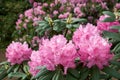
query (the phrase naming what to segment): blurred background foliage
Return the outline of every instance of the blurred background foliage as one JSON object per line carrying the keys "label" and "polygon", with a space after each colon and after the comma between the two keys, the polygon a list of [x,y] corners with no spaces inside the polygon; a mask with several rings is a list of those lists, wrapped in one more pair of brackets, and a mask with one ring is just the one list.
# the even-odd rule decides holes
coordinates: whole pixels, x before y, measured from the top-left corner
{"label": "blurred background foliage", "polygon": [[28,1],[29,0],[0,0],[0,49],[2,49],[6,48],[6,47],[12,40],[13,39],[12,34],[15,30],[15,23],[18,18],[20,13],[22,13],[27,9],[31,7]]}

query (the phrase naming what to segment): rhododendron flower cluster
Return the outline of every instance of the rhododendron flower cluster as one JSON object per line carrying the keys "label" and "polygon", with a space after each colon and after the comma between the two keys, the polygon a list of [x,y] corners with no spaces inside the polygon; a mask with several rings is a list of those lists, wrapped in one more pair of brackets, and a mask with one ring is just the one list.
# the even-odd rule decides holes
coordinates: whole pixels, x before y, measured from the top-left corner
{"label": "rhododendron flower cluster", "polygon": [[109,60],[111,60],[113,55],[111,53],[110,55],[110,50],[111,44],[109,44],[107,40],[104,39],[100,36],[99,31],[97,28],[98,27],[96,27],[91,24],[87,24],[85,27],[81,26],[75,31],[73,37],[73,41],[78,49],[78,52],[81,62],[89,68],[90,68],[95,65],[98,67],[100,68],[98,69],[102,69],[103,67],[108,65]]}
{"label": "rhododendron flower cluster", "polygon": [[[106,0],[60,0],[61,3],[65,3],[68,2],[77,4],[78,3],[86,3],[92,1],[92,2],[96,2],[100,3]],[[55,0],[57,1],[59,0]]]}
{"label": "rhododendron flower cluster", "polygon": [[18,64],[20,64],[24,61],[29,60],[30,57],[32,52],[31,48],[28,48],[28,45],[25,41],[23,44],[19,42],[13,42],[7,47],[6,52],[6,57],[9,63],[10,61],[11,65]]}
{"label": "rhododendron flower cluster", "polygon": [[29,72],[34,76],[39,72],[38,67],[42,66],[41,65],[41,53],[40,55],[39,51],[32,51],[31,58],[30,56],[31,62],[27,63],[29,64],[30,68]]}
{"label": "rhododendron flower cluster", "polygon": [[[86,12],[87,14],[86,9],[88,12],[92,12],[88,10],[90,10],[92,10],[93,14],[94,14],[96,10],[95,5],[94,5],[88,4],[89,2],[89,0],[54,0],[50,2],[52,3],[40,3],[36,2],[33,0],[29,0],[31,4],[32,2],[33,4],[33,8],[29,9],[24,12],[24,14],[20,14],[20,16],[16,23],[16,29],[27,28],[27,26],[32,25],[32,26],[36,26],[38,25],[38,21],[39,21],[43,20],[45,16],[49,14],[51,18],[55,19],[58,18],[63,19],[68,18],[69,14],[73,13],[71,14],[74,14],[71,16],[78,18],[84,17],[87,16],[87,17],[92,16],[88,13],[87,15]],[[104,0],[92,0],[93,3],[98,3],[97,5],[101,6],[101,8],[106,9],[108,9],[107,4],[108,3]],[[88,9],[85,7],[88,6]],[[90,9],[89,8],[90,5],[91,5]],[[68,3],[70,4],[65,4]]]}
{"label": "rhododendron flower cluster", "polygon": [[[36,26],[38,23],[37,22],[43,19],[43,17],[45,14],[45,12],[43,11],[41,6],[38,6],[33,9],[32,8],[25,11],[23,16],[23,14],[20,14],[19,18],[16,23],[16,29],[27,28],[27,27],[30,23],[32,26]],[[38,15],[43,15],[41,16]]]}
{"label": "rhododendron flower cluster", "polygon": [[72,42],[71,40],[68,44],[66,38],[62,35],[57,35],[59,36],[55,36],[49,40],[47,39],[45,39],[43,40],[41,46],[40,44],[39,50],[35,52],[34,50],[30,58],[32,60],[29,63],[30,68],[30,72],[34,75],[39,71],[35,68],[39,66],[44,66],[49,70],[54,70],[57,68],[55,67],[62,66],[64,68],[64,72],[65,74],[67,73],[67,69],[70,68],[75,68],[75,64],[74,61],[76,57],[76,49],[73,43]]}
{"label": "rhododendron flower cluster", "polygon": [[[119,71],[119,59],[120,43],[119,39],[120,29],[119,30],[120,22],[120,14],[119,10],[120,6],[120,0],[28,0],[31,6],[31,8],[27,10],[22,14],[19,15],[19,18],[16,22],[16,31],[12,35],[15,36],[15,40],[19,40],[20,42],[13,42],[8,46],[6,50],[6,54],[7,62],[1,64],[3,72],[0,70],[0,80],[3,80],[4,75],[12,78],[17,76],[19,78],[17,79],[34,80],[74,80],[100,80],[102,75],[104,75],[103,79],[110,79],[114,77],[117,79],[120,79],[120,75]],[[18,73],[22,74],[20,77]]]}
{"label": "rhododendron flower cluster", "polygon": [[119,26],[120,24],[120,22],[119,21],[109,22],[103,22],[104,19],[110,17],[107,15],[103,15],[101,16],[100,17],[98,21],[97,20],[97,25],[98,29],[102,31],[106,30],[109,31],[115,32],[117,31],[112,29],[109,27],[115,26]]}

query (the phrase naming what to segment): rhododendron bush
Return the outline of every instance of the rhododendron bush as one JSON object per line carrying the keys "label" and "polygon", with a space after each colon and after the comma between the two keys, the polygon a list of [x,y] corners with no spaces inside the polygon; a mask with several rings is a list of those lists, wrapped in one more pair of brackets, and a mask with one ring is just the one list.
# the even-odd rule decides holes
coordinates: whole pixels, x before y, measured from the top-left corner
{"label": "rhododendron bush", "polygon": [[0,80],[2,80],[6,77],[9,79],[16,77],[16,79],[21,80],[113,80],[113,78],[119,80],[120,78],[120,41],[120,11],[119,13],[120,5],[119,0],[110,0],[112,1],[106,0],[45,0],[37,1],[33,0],[29,0],[29,2],[33,7],[25,11],[24,14],[20,14],[18,19],[16,22],[16,30],[13,34],[15,38],[15,40],[9,44],[6,50],[6,57],[7,61],[0,63]]}

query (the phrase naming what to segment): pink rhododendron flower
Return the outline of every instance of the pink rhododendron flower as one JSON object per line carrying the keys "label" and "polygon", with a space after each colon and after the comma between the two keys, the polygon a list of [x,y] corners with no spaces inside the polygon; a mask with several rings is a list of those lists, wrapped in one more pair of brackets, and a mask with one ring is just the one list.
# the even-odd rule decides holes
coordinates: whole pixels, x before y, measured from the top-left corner
{"label": "pink rhododendron flower", "polygon": [[54,13],[52,14],[57,15],[58,13],[58,11],[56,10],[52,12]]}
{"label": "pink rhododendron flower", "polygon": [[[55,70],[57,66],[62,65],[60,66],[64,67],[64,71],[65,75],[67,73],[67,69],[70,68],[75,68],[75,64],[74,61],[76,57],[76,49],[73,43],[72,42],[71,40],[68,44],[66,38],[65,39],[63,35],[57,35],[59,36],[55,36],[49,40],[48,39],[44,39],[42,42],[42,43],[39,48],[39,51],[37,52],[37,56],[35,56],[35,52],[33,52],[33,55],[32,53],[30,60],[31,58],[31,62],[29,62],[30,67],[30,69],[31,67],[30,72],[34,69],[39,65],[40,66],[44,66],[49,70]],[[34,71],[32,73],[34,76]],[[37,65],[34,65],[35,64]]]}
{"label": "pink rhododendron flower", "polygon": [[113,55],[111,53],[110,55],[110,50],[111,44],[109,44],[107,40],[104,39],[100,36],[99,31],[97,28],[98,27],[96,27],[91,24],[87,24],[86,27],[80,26],[79,29],[77,29],[74,33],[73,37],[73,41],[77,47],[78,48],[78,52],[81,62],[85,63],[83,64],[85,65],[89,68],[90,68],[95,65],[100,69],[104,68],[103,67],[108,65],[108,61],[111,60]]}
{"label": "pink rhododendron flower", "polygon": [[98,21],[97,20],[97,25],[98,29],[102,31],[106,30],[109,31],[115,32],[117,31],[109,28],[112,26],[116,26],[120,25],[120,23],[118,21],[110,22],[102,22],[105,18],[110,17],[106,15],[102,15],[102,17],[101,15]]}
{"label": "pink rhododendron flower", "polygon": [[37,7],[38,5],[37,1],[36,3],[35,1],[33,4],[33,7]]}
{"label": "pink rhododendron flower", "polygon": [[[77,43],[78,45],[83,38],[83,40],[84,42],[84,39],[89,39],[90,35],[91,36],[99,35],[99,31],[100,32],[96,27],[91,24],[87,24],[85,28],[84,30],[84,28],[81,24],[79,28],[80,29],[77,29],[74,33],[73,40],[77,46]],[[82,39],[81,36],[83,37]]]}
{"label": "pink rhododendron flower", "polygon": [[116,3],[115,8],[120,9],[120,3]]}
{"label": "pink rhododendron flower", "polygon": [[33,51],[30,58],[30,59],[33,61],[29,62],[28,63],[30,67],[30,68],[29,72],[34,76],[40,71],[36,68],[39,67],[41,64],[41,58],[40,60],[41,57],[39,51]]}
{"label": "pink rhododendron flower", "polygon": [[35,0],[30,0],[28,1],[32,4],[34,1]]}
{"label": "pink rhododendron flower", "polygon": [[28,48],[28,44],[24,42],[23,44],[19,42],[13,42],[7,47],[6,52],[6,56],[9,63],[10,61],[11,65],[17,64],[21,64],[23,61],[28,60],[29,60],[29,58],[32,52],[31,48]]}
{"label": "pink rhododendron flower", "polygon": [[79,17],[83,16],[83,14],[79,7],[75,7],[74,10],[74,12],[77,17]]}

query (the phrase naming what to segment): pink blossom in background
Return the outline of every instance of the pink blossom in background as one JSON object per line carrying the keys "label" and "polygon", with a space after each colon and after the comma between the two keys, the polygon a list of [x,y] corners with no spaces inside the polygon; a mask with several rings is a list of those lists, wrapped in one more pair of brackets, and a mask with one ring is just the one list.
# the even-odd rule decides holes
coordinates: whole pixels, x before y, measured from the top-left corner
{"label": "pink blossom in background", "polygon": [[63,19],[67,18],[70,14],[68,11],[67,13],[61,14],[58,16],[58,18]]}
{"label": "pink blossom in background", "polygon": [[107,3],[105,2],[101,2],[102,9],[104,9],[108,10]]}
{"label": "pink blossom in background", "polygon": [[20,19],[23,18],[23,14],[20,14],[19,17]]}
{"label": "pink blossom in background", "polygon": [[106,0],[92,0],[92,2],[98,2],[100,3]]}
{"label": "pink blossom in background", "polygon": [[23,20],[19,19],[16,21],[16,28],[17,30],[21,28],[20,23],[21,25],[22,21]]}
{"label": "pink blossom in background", "polygon": [[34,1],[35,0],[30,0],[28,1],[32,4]]}
{"label": "pink blossom in background", "polygon": [[28,17],[28,19],[32,19],[33,17],[33,9],[29,9],[24,12],[25,17]]}
{"label": "pink blossom in background", "polygon": [[56,11],[55,9],[53,12],[54,15],[57,15],[58,13],[57,9]]}
{"label": "pink blossom in background", "polygon": [[37,1],[36,3],[35,1],[33,4],[33,7],[37,7],[38,5]]}
{"label": "pink blossom in background", "polygon": [[110,50],[111,44],[109,44],[107,40],[104,39],[100,36],[99,31],[97,28],[98,27],[96,27],[91,24],[87,24],[85,27],[81,25],[74,33],[73,37],[73,41],[78,49],[78,52],[81,62],[89,68],[91,68],[91,67],[96,65],[99,69],[101,69],[105,66],[109,66],[108,65],[109,60],[111,60],[113,56],[114,55],[110,54]]}
{"label": "pink blossom in background", "polygon": [[48,7],[48,3],[43,3],[43,7]]}
{"label": "pink blossom in background", "polygon": [[31,42],[33,47],[36,46],[37,46],[37,43],[38,45],[41,41],[41,40],[38,36],[34,36]]}
{"label": "pink blossom in background", "polygon": [[101,15],[103,16],[100,16],[99,20],[97,22],[97,26],[100,31],[104,31],[105,30],[113,32],[118,32],[116,30],[110,29],[111,26],[115,26],[118,25],[116,26],[120,25],[120,23],[118,21],[110,22],[101,22],[106,18],[110,16],[105,15]]}
{"label": "pink blossom in background", "polygon": [[[68,44],[66,38],[62,35],[56,35],[58,36],[53,36],[50,40],[46,39],[43,39],[43,40],[39,47],[39,51],[37,52],[37,56],[35,56],[35,52],[34,54],[33,52],[30,59],[32,60],[29,63],[31,69],[32,67],[32,71],[34,69],[36,69],[34,68],[38,66],[37,64],[39,64],[39,66],[43,66],[44,66],[49,70],[55,70],[55,69],[58,65],[62,65],[64,69],[64,73],[66,74],[67,73],[67,69],[70,68],[75,68],[75,64],[74,61],[77,56],[76,55],[76,49],[73,43],[72,42],[71,40]],[[34,72],[35,71],[31,72],[34,73]],[[36,65],[32,65],[35,64],[36,64]]]}
{"label": "pink blossom in background", "polygon": [[55,5],[56,4],[52,3],[50,5],[51,9],[53,7],[55,7]]}
{"label": "pink blossom in background", "polygon": [[19,42],[13,42],[7,47],[6,52],[6,57],[9,63],[10,61],[11,65],[18,64],[20,64],[24,61],[29,60],[29,56],[30,57],[32,52],[31,48],[28,48],[28,44],[24,42],[23,44]]}
{"label": "pink blossom in background", "polygon": [[75,6],[74,11],[75,14],[78,18],[83,16],[83,14],[80,8],[81,7],[76,7]]}
{"label": "pink blossom in background", "polygon": [[67,2],[67,0],[60,0],[60,4],[61,3],[63,4]]}
{"label": "pink blossom in background", "polygon": [[27,23],[31,20],[28,19],[23,20]]}
{"label": "pink blossom in background", "polygon": [[[51,18],[58,18],[63,19],[68,18],[69,14],[72,13],[74,14],[72,16],[76,18],[78,18],[85,17],[86,15],[86,13],[85,13],[81,10],[90,4],[87,4],[89,0],[56,0],[49,4],[47,3],[42,3],[34,2],[34,0],[33,1],[31,0],[33,3],[33,5],[34,7],[25,11],[23,15],[21,14],[19,18],[22,22],[22,24],[20,23],[17,21],[16,24],[16,29],[19,29],[24,28],[25,25],[22,25],[25,23],[27,23],[27,25],[36,26],[38,25],[38,21],[44,20],[42,19],[48,14],[49,14]],[[92,2],[94,2],[100,5],[101,5],[102,8],[107,9],[106,2],[107,1],[101,0],[92,0]],[[63,6],[59,6],[59,4],[61,5]],[[70,2],[67,4],[65,3]],[[47,10],[45,9],[48,8]]]}
{"label": "pink blossom in background", "polygon": [[24,23],[23,26],[26,30],[27,27],[27,23]]}
{"label": "pink blossom in background", "polygon": [[79,7],[75,7],[74,9],[74,13],[80,14],[81,12],[81,11]]}
{"label": "pink blossom in background", "polygon": [[120,9],[120,3],[116,3],[115,8]]}

